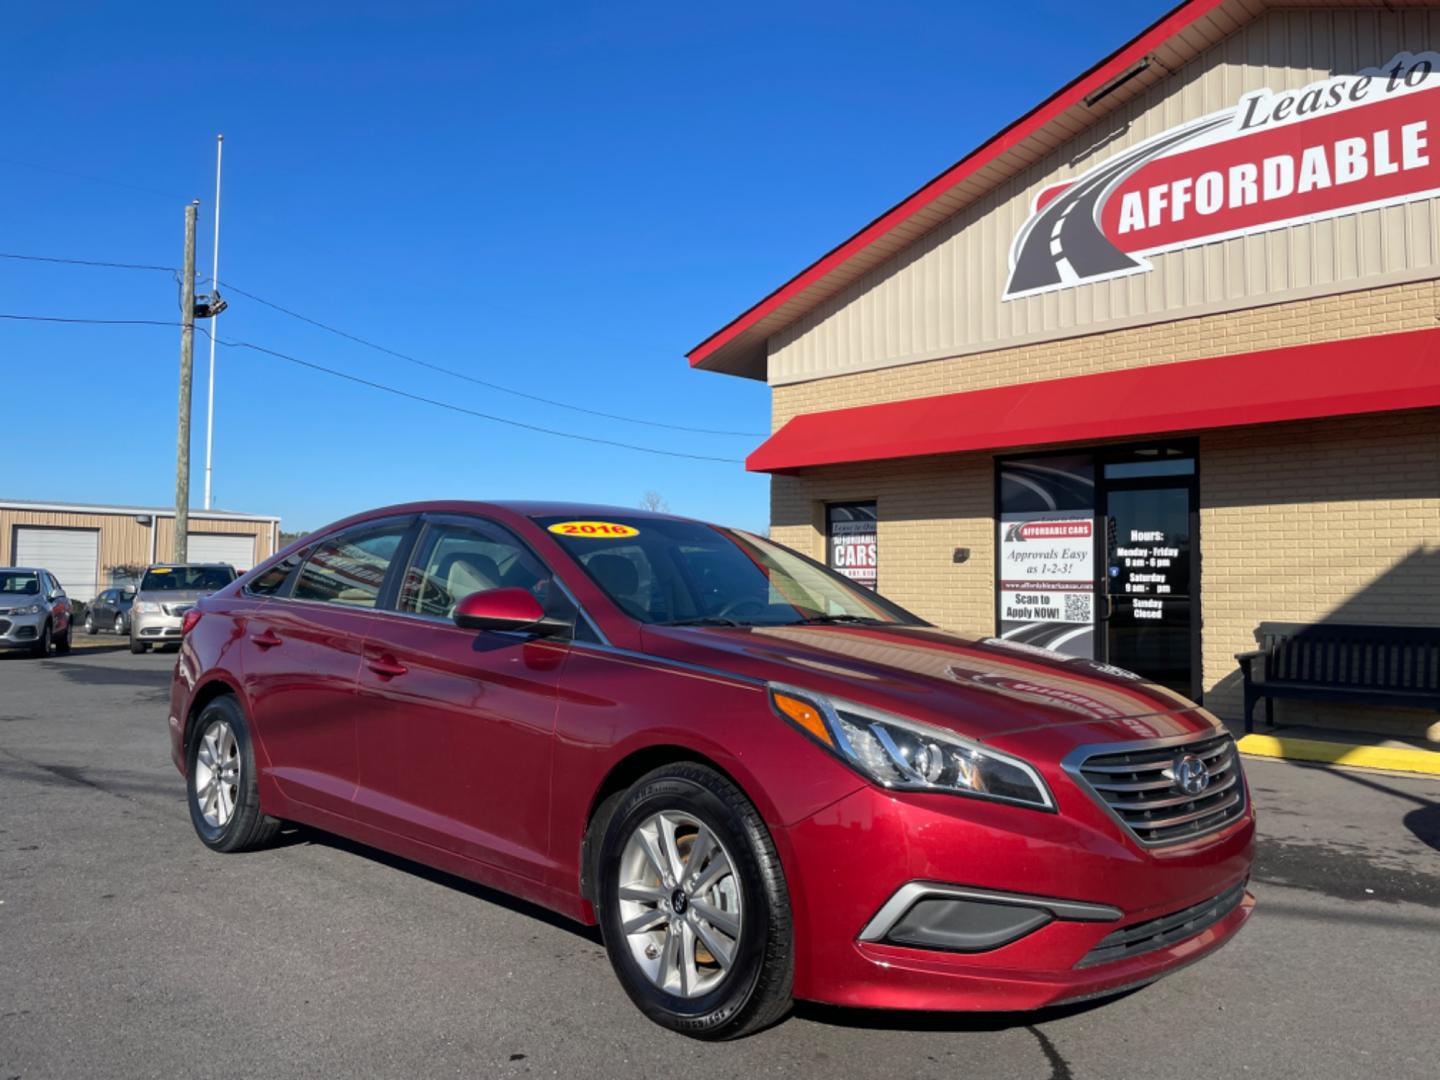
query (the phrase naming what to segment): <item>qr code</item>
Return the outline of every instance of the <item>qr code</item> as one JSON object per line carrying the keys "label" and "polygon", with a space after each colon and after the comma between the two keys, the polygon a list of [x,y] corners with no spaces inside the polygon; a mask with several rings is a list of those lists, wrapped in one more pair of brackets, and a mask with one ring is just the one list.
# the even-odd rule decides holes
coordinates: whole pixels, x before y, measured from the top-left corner
{"label": "qr code", "polygon": [[1063,611],[1065,623],[1089,623],[1093,621],[1092,612],[1092,595],[1088,593],[1066,593],[1064,597]]}

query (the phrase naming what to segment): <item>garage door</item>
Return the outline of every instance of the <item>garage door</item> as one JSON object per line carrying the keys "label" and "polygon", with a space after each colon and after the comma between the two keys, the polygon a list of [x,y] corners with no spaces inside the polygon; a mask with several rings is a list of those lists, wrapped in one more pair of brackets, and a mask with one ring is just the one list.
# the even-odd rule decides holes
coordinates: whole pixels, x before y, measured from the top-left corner
{"label": "garage door", "polygon": [[187,545],[188,561],[200,563],[213,562],[229,563],[240,573],[251,569],[255,563],[255,537],[250,535],[189,533]]}
{"label": "garage door", "polygon": [[56,577],[71,599],[89,602],[97,593],[99,530],[15,527],[15,565],[47,569]]}

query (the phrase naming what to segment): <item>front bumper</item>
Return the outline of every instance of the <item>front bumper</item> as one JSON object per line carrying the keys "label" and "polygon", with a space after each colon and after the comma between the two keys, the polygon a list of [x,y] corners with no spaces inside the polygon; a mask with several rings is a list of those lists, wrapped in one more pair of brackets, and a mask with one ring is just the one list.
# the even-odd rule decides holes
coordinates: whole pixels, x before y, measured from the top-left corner
{"label": "front bumper", "polygon": [[47,615],[44,611],[34,614],[24,615],[0,614],[0,649],[28,649],[34,646],[41,636]]}
{"label": "front bumper", "polygon": [[[1231,938],[1250,916],[1254,901],[1245,888],[1253,855],[1253,819],[1249,813],[1224,830],[1168,850],[1144,849],[1124,834],[1088,796],[1076,789],[1057,791],[1061,812],[1053,814],[948,795],[898,795],[867,787],[785,831],[786,862],[797,931],[796,997],[854,1007],[931,1010],[1025,1010],[1112,993],[1153,981],[1210,953]],[[956,948],[899,944],[887,933],[911,905],[894,899],[907,886],[918,898],[927,885],[956,894],[1016,896],[1047,913],[1016,936],[1001,933],[969,952],[962,935]],[[1158,930],[1139,948],[1113,948],[1116,932],[1141,926],[1129,939],[1146,935],[1151,922]],[[1217,916],[1188,923],[1174,917],[1190,910]],[[1206,907],[1223,896],[1230,904],[1223,912]],[[917,938],[913,924],[899,937]]]}
{"label": "front bumper", "polygon": [[173,615],[162,611],[158,613],[143,613],[132,607],[130,615],[130,635],[135,640],[161,643],[178,642],[182,636],[183,613]]}

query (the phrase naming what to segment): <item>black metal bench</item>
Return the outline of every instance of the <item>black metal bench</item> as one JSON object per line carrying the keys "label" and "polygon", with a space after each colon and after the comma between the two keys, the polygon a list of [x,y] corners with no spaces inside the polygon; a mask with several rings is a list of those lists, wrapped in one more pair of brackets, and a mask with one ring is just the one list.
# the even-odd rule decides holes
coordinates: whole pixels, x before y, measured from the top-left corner
{"label": "black metal bench", "polygon": [[[1265,699],[1265,722],[1273,726],[1273,698],[1301,700],[1440,709],[1440,628],[1342,624],[1303,624],[1264,622],[1254,633],[1261,648],[1236,655],[1244,680],[1245,732],[1253,732],[1253,708],[1258,699]],[[1258,679],[1255,667],[1256,660],[1262,661]]]}

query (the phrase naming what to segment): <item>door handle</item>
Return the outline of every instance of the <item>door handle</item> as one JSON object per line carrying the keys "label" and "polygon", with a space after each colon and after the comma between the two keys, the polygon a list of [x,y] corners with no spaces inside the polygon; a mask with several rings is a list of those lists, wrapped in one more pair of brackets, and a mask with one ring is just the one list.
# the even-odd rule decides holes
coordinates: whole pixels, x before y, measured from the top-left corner
{"label": "door handle", "polygon": [[266,650],[278,646],[282,644],[282,639],[271,630],[267,628],[263,633],[251,635],[250,640],[259,647]]}
{"label": "door handle", "polygon": [[407,673],[408,668],[388,655],[369,659],[366,662],[368,667],[375,673],[383,678],[389,679]]}

